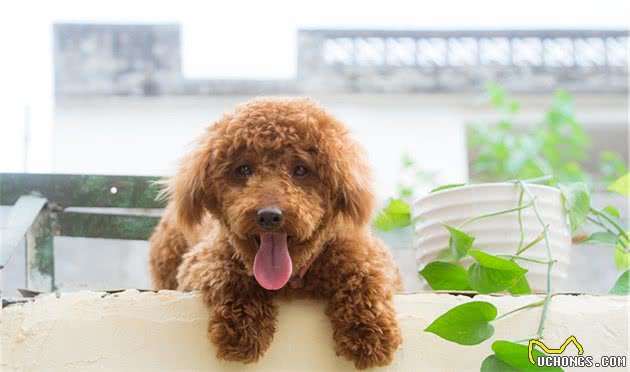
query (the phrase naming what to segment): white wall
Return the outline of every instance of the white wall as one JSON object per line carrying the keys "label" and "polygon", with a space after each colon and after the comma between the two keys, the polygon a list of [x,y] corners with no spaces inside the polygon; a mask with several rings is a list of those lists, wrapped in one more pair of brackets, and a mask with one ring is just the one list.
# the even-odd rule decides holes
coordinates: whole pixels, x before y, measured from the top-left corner
{"label": "white wall", "polygon": [[51,33],[52,27],[46,20],[47,16],[39,12],[27,12],[8,16],[4,13],[0,24],[0,88],[0,172],[51,172],[51,139],[53,127],[53,76],[52,47],[53,39]]}
{"label": "white wall", "polygon": [[[52,170],[59,173],[92,173],[113,174],[168,175],[173,173],[179,158],[189,149],[188,144],[224,112],[231,111],[238,104],[246,102],[252,97],[229,96],[225,97],[91,98],[59,99],[54,119]],[[381,200],[395,194],[400,180],[402,154],[409,153],[424,171],[438,171],[435,182],[439,184],[466,181],[467,175],[465,125],[474,121],[489,122],[496,119],[493,109],[480,103],[478,94],[385,95],[350,95],[313,97],[347,125],[355,137],[365,148],[373,168],[377,195]],[[610,125],[618,129],[627,124],[628,106],[624,95],[577,95],[576,100],[576,117],[588,128],[605,133]],[[533,125],[540,122],[551,101],[551,94],[516,96],[523,107],[515,119],[517,123]],[[612,137],[606,144],[615,147],[628,141]]]}
{"label": "white wall", "polygon": [[[232,97],[224,98],[211,97],[207,98],[170,98],[138,99],[133,98],[64,100],[57,105],[53,143],[53,170],[59,173],[80,173],[166,175],[173,173],[179,158],[189,149],[188,144],[224,112],[232,110],[235,105],[247,101],[248,97]],[[365,148],[373,168],[377,195],[382,199],[396,193],[403,153],[408,152],[424,169],[439,171],[439,182],[464,181],[467,175],[464,129],[464,122],[454,108],[429,108],[418,98],[399,99],[391,96],[377,97],[333,97],[319,98],[320,102],[349,127],[355,137]]]}

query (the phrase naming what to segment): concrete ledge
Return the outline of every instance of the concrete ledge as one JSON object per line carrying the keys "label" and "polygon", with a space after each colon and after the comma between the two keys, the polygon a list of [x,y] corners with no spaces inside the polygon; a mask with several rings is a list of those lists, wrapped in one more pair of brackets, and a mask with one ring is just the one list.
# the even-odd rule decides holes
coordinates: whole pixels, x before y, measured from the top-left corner
{"label": "concrete ledge", "polygon": [[[156,293],[131,290],[111,295],[93,292],[64,293],[60,299],[48,294],[31,303],[11,305],[2,310],[0,321],[1,371],[180,370],[229,371],[251,370],[260,371],[318,371],[353,370],[352,364],[335,356],[332,343],[331,327],[324,313],[324,303],[302,300],[281,303],[278,330],[270,349],[260,363],[248,365],[215,360],[213,347],[206,339],[207,310],[202,303],[198,294],[167,291]],[[528,310],[496,322],[495,337],[477,346],[459,346],[422,331],[434,319],[452,306],[472,300],[468,297],[431,293],[397,295],[396,303],[404,341],[393,364],[383,370],[398,371],[437,370],[442,371],[478,370],[482,360],[490,353],[490,343],[496,339],[513,340],[535,334],[541,309]],[[628,355],[628,297],[562,295],[554,297],[549,312],[545,340],[550,347],[558,347],[569,335],[575,335],[584,347],[585,355]],[[536,296],[498,297],[480,295],[474,298],[495,303],[500,314],[534,301]],[[564,355],[576,355],[572,348]]]}

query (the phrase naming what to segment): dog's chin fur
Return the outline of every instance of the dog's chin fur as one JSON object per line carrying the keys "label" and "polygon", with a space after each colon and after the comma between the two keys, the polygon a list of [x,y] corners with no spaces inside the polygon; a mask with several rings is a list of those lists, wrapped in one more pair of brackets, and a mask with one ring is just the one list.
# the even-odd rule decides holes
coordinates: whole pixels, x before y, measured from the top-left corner
{"label": "dog's chin fur", "polygon": [[[258,360],[268,348],[275,332],[277,310],[272,298],[279,296],[306,296],[324,299],[328,303],[326,312],[333,324],[336,351],[362,368],[389,364],[401,340],[392,301],[394,292],[401,289],[400,275],[388,252],[370,232],[368,223],[373,212],[373,198],[370,189],[369,173],[361,151],[342,124],[309,99],[257,99],[224,116],[205,131],[195,149],[182,162],[179,172],[168,181],[164,194],[169,200],[165,213],[150,242],[150,269],[155,289],[199,290],[210,309],[208,337],[217,347],[217,357],[249,363]],[[284,221],[274,230],[289,235],[288,248],[294,274],[308,267],[299,288],[286,286],[276,291],[265,290],[254,278],[252,269],[258,248],[254,238],[265,231],[256,222],[256,211],[272,206],[282,211]],[[294,172],[298,167],[307,168],[306,174]]]}

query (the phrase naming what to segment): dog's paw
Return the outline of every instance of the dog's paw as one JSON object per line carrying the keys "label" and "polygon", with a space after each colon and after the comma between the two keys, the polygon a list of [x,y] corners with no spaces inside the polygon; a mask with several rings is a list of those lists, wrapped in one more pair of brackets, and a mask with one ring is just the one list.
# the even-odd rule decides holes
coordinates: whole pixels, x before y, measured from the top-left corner
{"label": "dog's paw", "polygon": [[401,342],[400,330],[396,324],[382,324],[358,322],[345,329],[336,331],[336,349],[337,355],[341,355],[353,361],[356,368],[363,369],[372,367],[388,365],[393,359],[396,351]]}
{"label": "dog's paw", "polygon": [[252,319],[244,318],[223,318],[211,320],[208,330],[208,337],[217,349],[216,354],[218,358],[230,361],[236,361],[246,363],[256,362],[264,353],[268,348],[272,340],[275,327],[273,324],[252,324]]}

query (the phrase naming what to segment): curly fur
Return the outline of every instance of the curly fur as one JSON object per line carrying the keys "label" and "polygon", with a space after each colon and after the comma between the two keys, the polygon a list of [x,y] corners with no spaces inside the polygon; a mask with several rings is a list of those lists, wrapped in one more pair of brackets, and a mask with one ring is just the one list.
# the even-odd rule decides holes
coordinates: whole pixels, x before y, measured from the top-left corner
{"label": "curly fur", "polygon": [[[217,349],[217,356],[227,360],[254,362],[262,356],[271,343],[276,327],[277,308],[272,300],[278,296],[306,296],[324,299],[327,303],[326,313],[332,321],[337,354],[352,360],[358,369],[389,364],[401,340],[393,303],[393,294],[401,288],[400,275],[388,252],[377,238],[372,235],[368,225],[373,209],[369,172],[361,151],[342,124],[308,98],[292,99],[258,99],[238,107],[233,113],[225,115],[205,131],[195,149],[183,160],[179,172],[169,181],[166,191],[169,201],[165,214],[151,239],[150,268],[155,289],[199,290],[210,309],[208,336]],[[252,268],[257,246],[253,237],[261,230],[255,222],[256,210],[269,205],[279,206],[286,217],[281,228],[289,237],[289,248],[294,274],[311,262],[301,288],[284,287],[276,292],[261,287],[253,277]],[[255,170],[250,177],[243,178],[235,170],[245,163]],[[309,172],[298,180],[291,171],[297,164],[306,166]]]}

